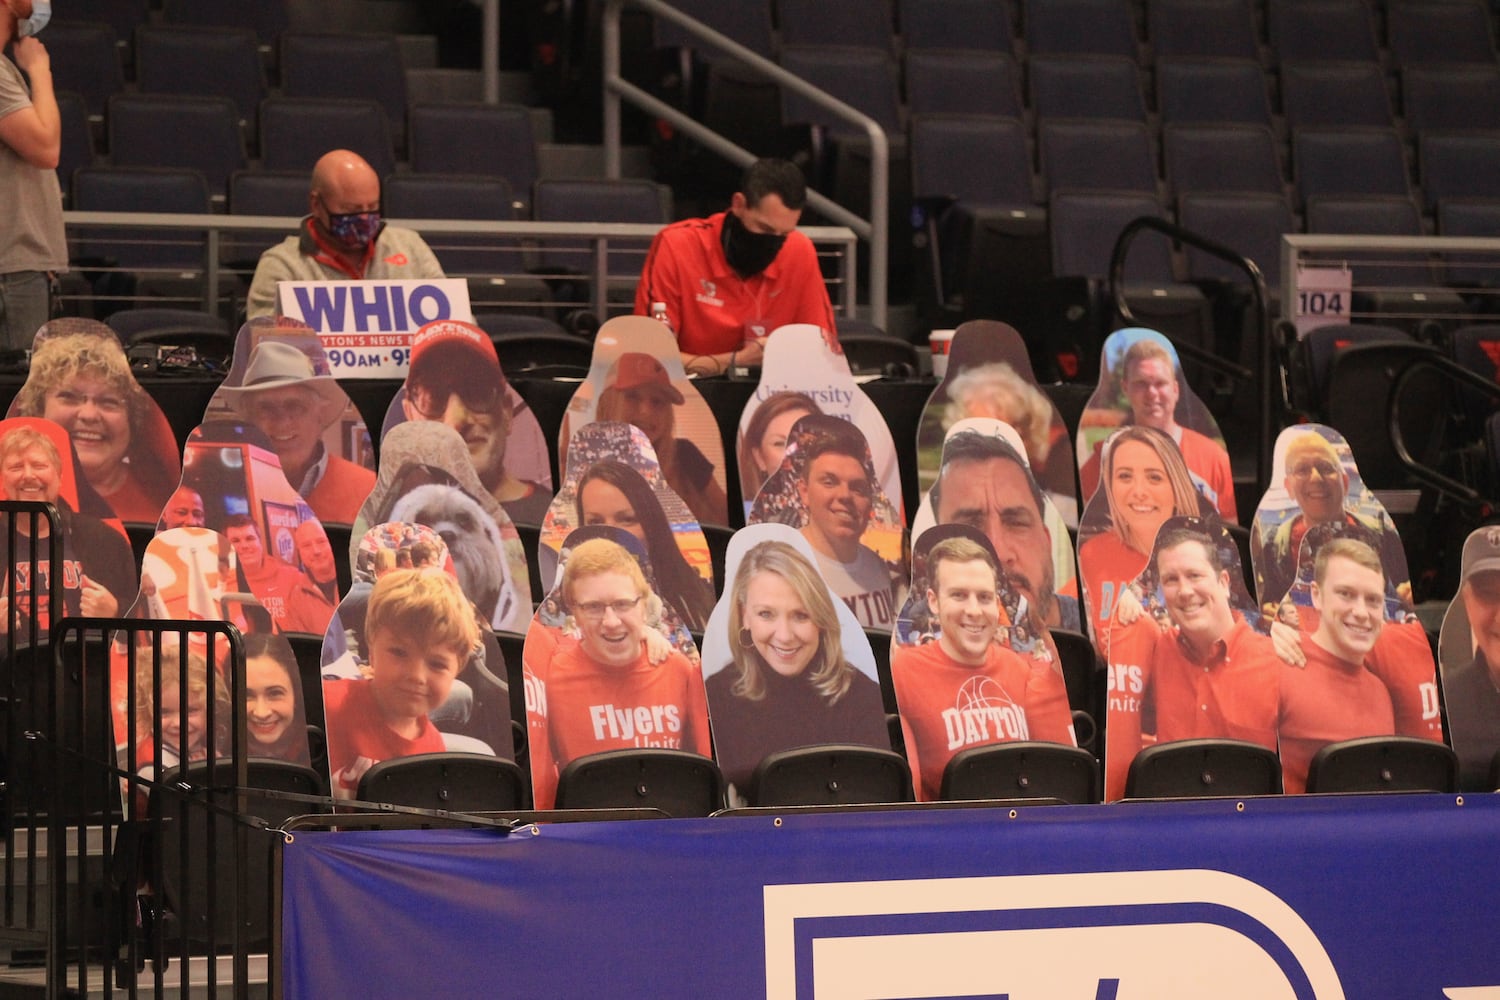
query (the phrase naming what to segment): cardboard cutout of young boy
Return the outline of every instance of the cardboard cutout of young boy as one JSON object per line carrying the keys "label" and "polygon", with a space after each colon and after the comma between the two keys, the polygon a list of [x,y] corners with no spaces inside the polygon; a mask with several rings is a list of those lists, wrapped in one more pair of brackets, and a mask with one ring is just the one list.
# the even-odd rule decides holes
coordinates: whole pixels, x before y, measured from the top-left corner
{"label": "cardboard cutout of young boy", "polygon": [[919,537],[934,524],[966,523],[984,532],[1009,578],[1025,595],[1035,626],[1083,631],[1072,538],[1050,495],[1043,491],[1029,468],[1021,436],[1008,424],[996,419],[964,418],[948,428],[938,475],[913,518],[912,536]]}
{"label": "cardboard cutout of young boy", "polygon": [[322,635],[339,598],[335,558],[323,527],[309,506],[284,478],[278,457],[263,433],[252,425],[210,420],[192,430],[185,451],[184,484],[168,505],[164,526],[174,523],[177,498],[191,494],[201,500],[202,524],[224,535],[232,552],[228,563],[236,581],[231,590],[251,594],[270,617],[270,630]]}
{"label": "cardboard cutout of young boy", "polygon": [[638,426],[649,440],[665,478],[700,523],[728,526],[725,461],[719,428],[710,408],[685,374],[675,338],[662,323],[645,316],[620,316],[606,322],[597,333],[590,373],[574,395],[559,431],[560,465],[568,466],[572,436],[595,420],[621,422]]}
{"label": "cardboard cutout of young boy", "polygon": [[666,604],[651,588],[644,545],[620,527],[592,526],[569,535],[563,544],[568,556],[549,595],[563,622],[560,626],[545,625],[538,615],[527,632],[523,660],[533,796],[536,809],[553,808],[560,772],[574,759],[609,750],[656,747],[685,750],[708,757],[712,751],[703,678],[697,660],[672,647]]}
{"label": "cardboard cutout of young boy", "polygon": [[457,751],[512,759],[510,696],[504,659],[478,608],[465,596],[443,538],[425,525],[387,521],[365,533],[356,546],[355,583],[340,606],[323,644],[323,685],[332,793],[341,798],[355,797],[362,773],[383,760],[434,752]]}
{"label": "cardboard cutout of young boy", "polygon": [[71,435],[85,478],[119,520],[153,524],[181,475],[181,462],[173,432],[160,407],[139,384],[115,332],[103,323],[79,317],[62,317],[45,323],[35,335],[27,380],[11,403],[8,415],[44,418],[60,424]]}
{"label": "cardboard cutout of young boy", "polygon": [[732,801],[754,801],[751,779],[760,761],[773,752],[821,743],[845,743],[891,749],[879,680],[868,638],[848,607],[833,594],[818,571],[811,547],[799,532],[783,524],[758,524],[736,531],[726,555],[727,587],[706,629],[703,647],[705,677],[716,759],[731,789]]}
{"label": "cardboard cutout of young boy", "polygon": [[993,320],[971,320],[957,327],[952,338],[946,373],[930,396],[919,421],[916,440],[919,489],[925,493],[937,478],[944,440],[955,424],[964,419],[985,418],[1001,421],[1016,429],[1033,476],[1055,506],[1065,525],[1076,528],[1079,510],[1073,450],[1061,413],[1037,383],[1024,341],[1014,327]]}
{"label": "cardboard cutout of young boy", "polygon": [[1256,606],[1245,587],[1236,543],[1217,518],[1172,517],[1158,531],[1149,564],[1116,609],[1107,638],[1106,802],[1122,798],[1131,762],[1144,746],[1186,739],[1223,738],[1253,742],[1274,751],[1277,747],[1280,678],[1283,667]]}
{"label": "cardboard cutout of young boy", "polygon": [[1175,348],[1165,336],[1147,328],[1130,328],[1113,331],[1105,341],[1102,352],[1100,384],[1081,415],[1076,454],[1079,464],[1080,496],[1086,508],[1101,482],[1100,462],[1103,442],[1118,428],[1126,426],[1147,426],[1167,433],[1175,443],[1199,489],[1226,521],[1239,522],[1229,454],[1215,420],[1186,382]]}
{"label": "cardboard cutout of young boy", "polygon": [[130,605],[138,588],[137,568],[129,543],[115,522],[107,522],[87,511],[106,512],[102,501],[88,484],[67,430],[48,419],[15,417],[0,421],[0,499],[52,503],[57,510],[62,536],[62,609],[50,607],[51,569],[45,535],[51,531],[45,517],[36,520],[43,537],[31,538],[31,516],[23,514],[16,519],[16,552],[10,552],[8,517],[0,517],[0,552],[10,570],[0,584],[0,633],[13,628],[18,643],[45,641],[54,622],[68,615],[111,617]]}
{"label": "cardboard cutout of young boy", "polygon": [[802,417],[794,424],[782,468],[771,477],[756,496],[747,520],[749,524],[780,523],[798,528],[811,545],[821,574],[865,628],[892,629],[905,594],[908,568],[905,527],[898,508],[881,489],[866,440],[856,424],[832,415],[815,414]]}
{"label": "cardboard cutout of young boy", "polygon": [[1491,768],[1500,748],[1500,526],[1488,525],[1474,530],[1466,539],[1462,556],[1460,589],[1443,618],[1439,642],[1439,658],[1443,697],[1452,747],[1459,757],[1461,786],[1467,791],[1495,791]]}
{"label": "cardboard cutout of young boy", "polygon": [[355,522],[349,558],[357,556],[358,539],[372,526],[391,521],[425,524],[437,531],[448,545],[464,592],[479,606],[486,620],[493,628],[521,633],[531,616],[529,575],[519,535],[501,503],[482,485],[474,469],[468,447],[456,431],[438,421],[412,421],[394,426],[382,441],[378,480]]}
{"label": "cardboard cutout of young boy", "polygon": [[375,482],[373,450],[362,416],[332,374],[323,344],[315,332],[292,321],[264,318],[247,322],[240,330],[230,371],[206,409],[205,420],[236,420],[258,427],[276,453],[288,482],[296,489],[322,522],[350,525]]}
{"label": "cardboard cutout of young boy", "polygon": [[766,344],[759,385],[744,411],[739,424],[742,488],[748,518],[757,491],[776,470],[770,466],[774,445],[768,451],[765,460],[753,460],[757,473],[747,477],[743,455],[758,437],[763,450],[768,443],[764,434],[751,435],[760,408],[782,398],[785,393],[798,393],[816,406],[810,411],[835,416],[855,424],[864,437],[871,452],[877,483],[894,506],[896,520],[904,526],[905,520],[897,452],[890,429],[878,409],[854,379],[845,355],[834,352],[821,328],[810,324],[791,324],[774,330]]}
{"label": "cardboard cutout of young boy", "polygon": [[412,338],[411,361],[402,388],[392,400],[383,422],[382,437],[401,422],[423,420],[442,422],[456,431],[468,446],[475,471],[482,484],[505,509],[513,523],[539,525],[554,494],[546,439],[534,414],[505,377],[493,343],[482,327],[454,319],[425,324]]}
{"label": "cardboard cutout of young boy", "polygon": [[919,537],[914,547],[913,596],[903,611],[905,627],[893,633],[891,671],[918,802],[938,800],[945,768],[956,754],[970,747],[1014,741],[1035,740],[1077,745],[1067,693],[1060,666],[1048,645],[1025,628],[1019,591],[1009,585],[987,537],[971,526],[955,524],[933,527]]}
{"label": "cardboard cutout of young boy", "polygon": [[539,564],[549,590],[555,582],[559,556],[567,536],[580,527],[603,525],[626,529],[644,545],[654,576],[654,589],[666,600],[687,630],[703,632],[714,607],[714,585],[709,550],[700,526],[685,502],[673,490],[657,464],[657,457],[645,433],[634,425],[615,422],[593,422],[577,430],[569,449],[564,481],[544,521],[540,537]]}

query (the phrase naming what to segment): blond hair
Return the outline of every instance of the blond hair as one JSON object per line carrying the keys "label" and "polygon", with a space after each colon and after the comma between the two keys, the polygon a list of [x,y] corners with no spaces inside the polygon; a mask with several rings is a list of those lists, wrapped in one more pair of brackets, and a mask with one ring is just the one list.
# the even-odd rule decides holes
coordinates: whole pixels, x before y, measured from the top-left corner
{"label": "blond hair", "polygon": [[467,656],[481,640],[475,611],[455,579],[443,572],[396,568],[378,578],[369,597],[365,626],[366,635],[371,637],[381,629],[402,635],[417,637],[424,645],[437,645]]}

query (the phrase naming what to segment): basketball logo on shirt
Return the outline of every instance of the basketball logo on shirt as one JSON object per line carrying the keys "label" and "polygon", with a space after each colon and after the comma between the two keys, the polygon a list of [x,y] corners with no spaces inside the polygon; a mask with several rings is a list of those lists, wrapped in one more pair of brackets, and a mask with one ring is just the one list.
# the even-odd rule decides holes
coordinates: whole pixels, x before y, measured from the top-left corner
{"label": "basketball logo on shirt", "polygon": [[1030,739],[1024,709],[1013,701],[1002,685],[990,677],[976,676],[963,682],[956,693],[955,707],[942,712],[950,750],[957,750],[965,746]]}

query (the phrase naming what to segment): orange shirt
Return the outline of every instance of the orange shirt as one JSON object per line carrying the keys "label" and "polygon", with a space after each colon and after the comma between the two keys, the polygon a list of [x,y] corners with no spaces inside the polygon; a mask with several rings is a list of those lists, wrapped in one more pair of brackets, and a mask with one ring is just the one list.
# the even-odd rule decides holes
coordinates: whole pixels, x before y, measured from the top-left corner
{"label": "orange shirt", "polygon": [[1318,750],[1330,743],[1366,736],[1395,734],[1395,721],[1391,699],[1383,683],[1362,664],[1351,664],[1327,652],[1305,634],[1301,644],[1308,660],[1304,668],[1281,666],[1279,739],[1285,793],[1304,793],[1310,762]]}

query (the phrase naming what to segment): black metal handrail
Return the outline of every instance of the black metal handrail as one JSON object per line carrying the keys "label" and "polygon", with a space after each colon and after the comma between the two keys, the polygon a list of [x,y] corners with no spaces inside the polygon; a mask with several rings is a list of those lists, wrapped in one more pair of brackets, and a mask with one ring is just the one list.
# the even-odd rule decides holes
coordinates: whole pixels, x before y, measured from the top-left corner
{"label": "black metal handrail", "polygon": [[1500,384],[1466,368],[1455,361],[1440,354],[1433,353],[1410,356],[1393,377],[1387,405],[1387,423],[1393,450],[1398,460],[1411,475],[1425,485],[1444,493],[1471,507],[1493,508],[1495,498],[1487,498],[1477,489],[1426,464],[1414,456],[1405,439],[1401,424],[1401,401],[1409,381],[1422,369],[1433,369],[1451,379],[1483,394],[1500,403]]}

